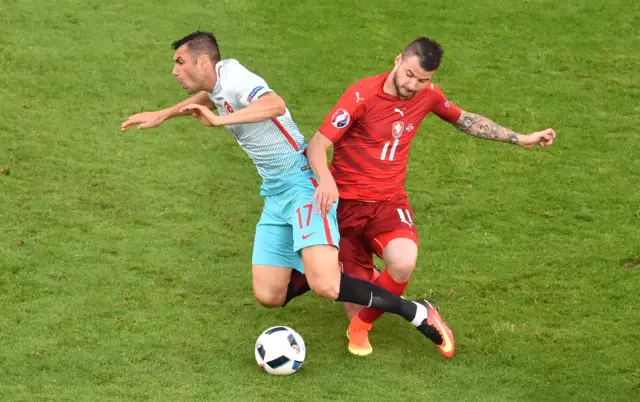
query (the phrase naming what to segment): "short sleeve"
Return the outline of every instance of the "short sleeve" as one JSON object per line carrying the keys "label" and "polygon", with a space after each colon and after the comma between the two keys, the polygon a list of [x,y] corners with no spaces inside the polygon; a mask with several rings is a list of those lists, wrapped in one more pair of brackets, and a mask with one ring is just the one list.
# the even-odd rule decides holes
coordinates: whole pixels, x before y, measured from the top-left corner
{"label": "short sleeve", "polygon": [[345,91],[332,110],[325,119],[319,130],[322,134],[334,143],[342,137],[348,130],[361,113],[364,102],[360,92],[356,86],[352,86]]}
{"label": "short sleeve", "polygon": [[234,98],[244,108],[256,100],[262,95],[273,91],[263,78],[245,68],[238,63],[235,65],[231,66],[230,71],[226,71],[228,81],[227,82],[229,90],[232,91]]}
{"label": "short sleeve", "polygon": [[462,114],[462,110],[456,105],[452,102],[448,100],[444,94],[438,87],[434,85],[432,93],[432,102],[431,111],[435,114],[441,119],[450,123],[456,123],[460,118]]}

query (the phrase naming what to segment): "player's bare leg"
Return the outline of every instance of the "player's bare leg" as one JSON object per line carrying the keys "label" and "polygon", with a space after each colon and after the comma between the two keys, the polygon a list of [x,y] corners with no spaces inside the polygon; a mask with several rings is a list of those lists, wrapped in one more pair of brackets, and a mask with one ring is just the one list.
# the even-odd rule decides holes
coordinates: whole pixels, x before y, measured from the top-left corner
{"label": "player's bare leg", "polygon": [[358,305],[351,303],[344,303],[344,306],[345,312],[349,321],[350,321],[362,310],[363,306]]}
{"label": "player's bare leg", "polygon": [[412,239],[402,238],[397,238],[390,241],[384,250],[383,258],[385,263],[386,268],[393,280],[397,283],[406,283],[409,279],[416,265],[418,250],[416,243]]}
{"label": "player's bare leg", "polygon": [[338,296],[340,288],[340,273],[338,261],[338,249],[330,245],[316,245],[301,249],[303,267],[305,268],[305,274],[310,287],[314,292],[321,296],[336,300]]}
{"label": "player's bare leg", "polygon": [[[377,280],[376,284],[395,294],[400,295],[404,292],[416,264],[417,256],[417,245],[413,239],[405,238],[395,238],[388,243],[384,250],[383,258],[388,267]],[[368,334],[374,321],[384,313],[380,310],[364,307],[350,323],[348,331],[349,339],[349,350],[353,353],[359,355],[367,355],[373,351],[368,338]],[[434,336],[433,340],[442,354],[448,359],[453,356],[455,345],[452,332],[441,318],[434,303],[425,299],[423,303],[429,311],[429,317],[428,324]]]}
{"label": "player's bare leg", "polygon": [[309,288],[305,275],[295,269],[264,265],[252,265],[253,286],[256,299],[265,307],[282,307],[294,298],[307,292]]}
{"label": "player's bare leg", "polygon": [[266,265],[252,265],[252,278],[254,294],[258,302],[266,307],[281,307],[285,302],[287,291],[293,269]]}
{"label": "player's bare leg", "polygon": [[[405,290],[412,273],[416,265],[418,251],[418,247],[413,239],[401,238],[397,238],[389,242],[384,251],[384,258],[389,276],[392,282],[387,282],[388,286],[382,286],[388,289],[393,287],[392,292],[398,294],[402,294]],[[455,343],[452,331],[448,328],[447,324],[443,321],[434,302],[430,300],[425,300],[424,304],[429,311],[429,318],[428,323],[436,328],[443,333],[443,342],[437,346],[441,353],[447,358],[452,357],[455,350]],[[369,321],[373,322],[383,313],[379,310],[367,309],[360,314],[365,322]],[[383,285],[385,280],[384,271],[380,278]]]}
{"label": "player's bare leg", "polygon": [[[404,292],[411,274],[415,266],[417,258],[417,245],[412,239],[404,238],[395,238],[388,243],[384,249],[382,255],[386,268],[374,281],[374,283],[399,296]],[[362,356],[372,353],[373,349],[369,340],[369,332],[372,327],[372,323],[384,313],[379,310],[368,308],[357,310],[353,317],[350,317],[350,323],[347,334],[349,339],[348,349],[351,353]],[[345,305],[348,315],[356,310],[348,311]]]}
{"label": "player's bare leg", "polygon": [[302,260],[306,276],[310,286],[318,295],[342,302],[348,302],[378,309],[400,315],[411,323],[426,337],[438,345],[443,345],[450,353],[449,358],[453,353],[453,340],[451,332],[441,326],[437,311],[430,306],[426,301],[411,301],[403,299],[369,282],[351,277],[339,271],[338,266],[338,252],[335,247],[326,245],[314,245],[302,249]]}

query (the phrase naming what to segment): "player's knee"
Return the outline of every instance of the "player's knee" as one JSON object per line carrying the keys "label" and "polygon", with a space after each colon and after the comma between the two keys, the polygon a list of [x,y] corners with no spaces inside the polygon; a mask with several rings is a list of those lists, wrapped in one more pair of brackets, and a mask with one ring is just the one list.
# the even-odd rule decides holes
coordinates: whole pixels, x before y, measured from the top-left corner
{"label": "player's knee", "polygon": [[417,246],[412,240],[404,238],[399,238],[391,241],[384,250],[384,260],[387,268],[393,279],[397,282],[406,282],[410,277],[416,265],[417,255]]}
{"label": "player's knee", "polygon": [[313,275],[307,275],[307,278],[310,289],[320,296],[329,298],[335,301],[338,297],[340,286],[340,273],[337,268],[334,270],[329,269],[318,272],[318,271]]}
{"label": "player's knee", "polygon": [[400,283],[405,282],[410,279],[412,273],[415,268],[415,261],[407,260],[405,261],[399,261],[387,266],[387,270],[388,269],[391,276],[396,282]]}
{"label": "player's knee", "polygon": [[314,280],[310,280],[309,283],[310,289],[320,296],[329,298],[335,301],[338,297],[339,291],[339,282],[332,281],[331,278],[325,277],[321,278],[317,278]]}
{"label": "player's knee", "polygon": [[269,308],[273,308],[282,307],[284,303],[285,299],[285,295],[269,294],[262,294],[256,293],[255,296],[257,301],[264,307]]}
{"label": "player's knee", "polygon": [[286,296],[286,289],[283,291],[265,288],[258,288],[254,287],[254,294],[256,299],[261,305],[265,307],[270,308],[282,307],[284,303]]}
{"label": "player's knee", "polygon": [[411,255],[403,255],[405,256],[394,258],[390,258],[388,262],[385,260],[386,265],[392,278],[399,283],[406,282],[410,277],[416,265],[416,258]]}
{"label": "player's knee", "polygon": [[323,245],[304,248],[302,251],[302,259],[305,273],[310,289],[320,296],[336,300],[338,296],[340,285],[340,274],[337,249],[331,246]]}

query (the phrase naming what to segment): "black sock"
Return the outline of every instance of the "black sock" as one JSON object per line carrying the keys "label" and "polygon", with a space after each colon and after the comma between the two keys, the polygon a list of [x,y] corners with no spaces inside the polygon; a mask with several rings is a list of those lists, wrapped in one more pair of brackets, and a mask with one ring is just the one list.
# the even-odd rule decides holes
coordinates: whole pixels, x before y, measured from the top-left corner
{"label": "black sock", "polygon": [[305,293],[310,290],[308,283],[305,276],[296,270],[292,270],[291,277],[287,290],[286,298],[283,304],[283,307],[289,303],[292,299]]}
{"label": "black sock", "polygon": [[378,286],[363,280],[353,278],[341,272],[341,279],[339,292],[337,301],[344,302],[348,302],[381,310],[387,312],[397,314],[411,322],[416,316],[417,306],[412,302],[404,299]]}

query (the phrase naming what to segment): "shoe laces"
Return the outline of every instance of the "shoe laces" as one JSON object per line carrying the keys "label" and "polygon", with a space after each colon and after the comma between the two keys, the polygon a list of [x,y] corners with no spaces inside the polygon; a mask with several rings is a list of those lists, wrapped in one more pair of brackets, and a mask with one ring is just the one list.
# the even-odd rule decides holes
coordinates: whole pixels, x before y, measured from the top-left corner
{"label": "shoe laces", "polygon": [[425,319],[422,324],[416,328],[421,331],[427,337],[431,340],[437,345],[441,345],[443,342],[443,338],[442,336],[435,326],[428,324],[427,320]]}

